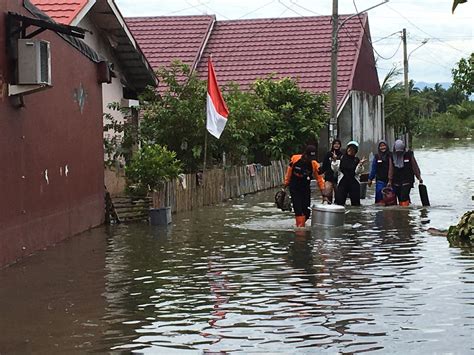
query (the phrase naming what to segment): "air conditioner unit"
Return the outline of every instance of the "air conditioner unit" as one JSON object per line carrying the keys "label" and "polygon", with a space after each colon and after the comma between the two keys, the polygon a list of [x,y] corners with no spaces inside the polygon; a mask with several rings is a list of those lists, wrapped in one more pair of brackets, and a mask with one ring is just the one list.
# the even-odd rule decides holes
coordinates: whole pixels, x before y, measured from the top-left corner
{"label": "air conditioner unit", "polygon": [[18,39],[18,85],[23,85],[40,84],[51,85],[51,59],[50,44],[48,41],[37,39]]}

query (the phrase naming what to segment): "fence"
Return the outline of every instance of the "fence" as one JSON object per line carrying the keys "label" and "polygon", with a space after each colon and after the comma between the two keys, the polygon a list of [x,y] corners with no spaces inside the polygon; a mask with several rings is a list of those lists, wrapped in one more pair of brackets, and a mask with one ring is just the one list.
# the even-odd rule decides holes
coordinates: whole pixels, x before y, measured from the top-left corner
{"label": "fence", "polygon": [[177,212],[188,211],[199,207],[211,205],[239,196],[281,186],[283,182],[287,163],[283,161],[274,161],[268,166],[263,166],[259,164],[253,164],[245,166],[210,170],[206,171],[204,175],[196,174],[191,174],[181,175],[180,178],[167,183],[158,191],[153,194],[153,207],[157,208],[165,206],[170,206],[173,213]]}

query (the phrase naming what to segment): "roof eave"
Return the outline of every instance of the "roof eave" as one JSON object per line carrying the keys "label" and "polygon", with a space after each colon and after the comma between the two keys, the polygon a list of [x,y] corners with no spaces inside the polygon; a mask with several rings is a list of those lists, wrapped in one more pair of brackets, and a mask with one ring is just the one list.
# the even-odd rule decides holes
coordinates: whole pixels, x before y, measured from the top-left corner
{"label": "roof eave", "polygon": [[[117,28],[121,33],[121,39],[124,41],[114,49],[114,51],[125,73],[124,73],[126,81],[133,89],[139,92],[146,88],[147,85],[156,86],[158,82],[158,80],[151,66],[141,50],[127,26],[122,15],[116,6],[113,0],[105,0],[111,10],[111,14],[100,14],[113,17],[117,24]],[[96,24],[100,27],[100,23]]]}
{"label": "roof eave", "polygon": [[70,22],[69,24],[73,26],[77,26],[80,22],[87,14],[96,2],[96,0],[89,0],[85,6],[80,10]]}

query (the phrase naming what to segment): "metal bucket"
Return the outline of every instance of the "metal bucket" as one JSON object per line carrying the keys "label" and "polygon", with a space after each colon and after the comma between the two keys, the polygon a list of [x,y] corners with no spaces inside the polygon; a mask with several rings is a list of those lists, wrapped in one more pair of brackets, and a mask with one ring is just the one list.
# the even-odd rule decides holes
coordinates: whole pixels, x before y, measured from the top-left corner
{"label": "metal bucket", "polygon": [[312,213],[311,224],[312,226],[335,227],[343,226],[345,217],[345,209],[343,206],[335,205],[326,205],[320,204],[312,207]]}

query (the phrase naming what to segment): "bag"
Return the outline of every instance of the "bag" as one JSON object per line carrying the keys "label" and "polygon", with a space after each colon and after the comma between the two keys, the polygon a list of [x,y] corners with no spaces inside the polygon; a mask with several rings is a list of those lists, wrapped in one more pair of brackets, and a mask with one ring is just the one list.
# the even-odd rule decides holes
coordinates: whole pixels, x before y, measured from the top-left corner
{"label": "bag", "polygon": [[430,206],[430,204],[427,189],[426,185],[422,184],[419,184],[419,192],[421,201],[423,206]]}
{"label": "bag", "polygon": [[397,198],[395,193],[392,188],[388,187],[384,187],[386,188],[383,188],[381,192],[382,192],[384,205],[387,206],[397,205]]}
{"label": "bag", "polygon": [[292,206],[290,197],[288,193],[284,190],[279,190],[275,195],[275,202],[277,207],[283,211],[292,211]]}

